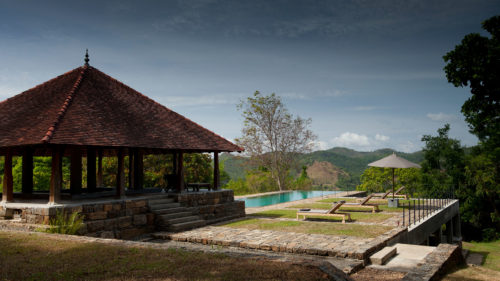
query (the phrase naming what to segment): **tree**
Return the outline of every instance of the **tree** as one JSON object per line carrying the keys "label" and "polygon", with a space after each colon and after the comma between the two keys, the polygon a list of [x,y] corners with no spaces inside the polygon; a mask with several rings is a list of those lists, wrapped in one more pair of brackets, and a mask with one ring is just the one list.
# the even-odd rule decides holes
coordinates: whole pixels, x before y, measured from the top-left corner
{"label": "tree", "polygon": [[296,154],[308,152],[312,149],[312,142],[316,137],[309,128],[312,119],[303,119],[299,117],[293,117],[288,111],[284,105],[280,97],[273,94],[266,96],[261,95],[260,91],[256,91],[252,97],[248,97],[246,101],[242,101],[238,106],[238,110],[243,110],[244,124],[242,131],[243,136],[235,141],[245,148],[245,153],[249,155],[252,160],[256,161],[257,166],[261,166],[266,168],[279,189],[283,190],[287,188],[287,180],[290,168],[296,163]]}
{"label": "tree", "polygon": [[455,49],[447,53],[443,58],[447,64],[444,68],[448,81],[457,87],[463,87],[470,86],[472,96],[462,105],[462,111],[468,123],[472,133],[478,136],[481,141],[488,143],[493,147],[498,147],[500,143],[500,33],[500,16],[495,16],[483,22],[481,27],[491,34],[490,38],[474,33],[466,35],[461,42]]}
{"label": "tree", "polygon": [[457,187],[464,179],[464,162],[465,158],[464,150],[461,145],[459,140],[453,139],[448,136],[450,128],[450,124],[445,124],[445,126],[437,130],[439,136],[424,135],[421,140],[426,143],[423,150],[424,154],[424,161],[422,164],[422,169],[424,173],[431,174],[433,178],[440,178],[444,179],[440,183],[441,186],[450,185]]}

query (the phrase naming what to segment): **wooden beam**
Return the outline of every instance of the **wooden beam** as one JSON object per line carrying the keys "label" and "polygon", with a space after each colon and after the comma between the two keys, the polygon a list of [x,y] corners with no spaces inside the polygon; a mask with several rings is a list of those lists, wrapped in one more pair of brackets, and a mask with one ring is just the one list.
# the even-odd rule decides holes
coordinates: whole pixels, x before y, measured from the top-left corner
{"label": "wooden beam", "polygon": [[98,149],[98,159],[97,176],[97,187],[103,187],[103,171],[102,167],[103,153],[102,149]]}
{"label": "wooden beam", "polygon": [[97,185],[96,170],[96,150],[93,148],[88,148],[87,151],[87,192],[95,192],[96,190]]}
{"label": "wooden beam", "polygon": [[118,156],[117,154],[118,162],[118,167],[116,181],[117,184],[116,189],[116,197],[119,198],[124,198],[125,196],[125,184],[124,163],[124,152],[122,148],[121,147],[118,151]]}
{"label": "wooden beam", "polygon": [[176,172],[177,178],[177,182],[176,191],[180,193],[184,191],[184,176],[183,157],[183,153],[181,152],[176,155],[178,155],[177,159],[178,157],[177,163],[178,161],[177,170],[177,174]]}
{"label": "wooden beam", "polygon": [[134,155],[134,149],[130,148],[132,149],[129,149],[129,189],[134,189],[135,185],[135,174]]}
{"label": "wooden beam", "polygon": [[23,151],[22,160],[22,193],[32,193],[33,191],[33,150],[29,147],[25,147]]}
{"label": "wooden beam", "polygon": [[49,204],[55,204],[60,201],[60,197],[62,185],[62,158],[63,152],[61,148],[54,148],[52,152],[51,169],[50,191],[49,196]]}
{"label": "wooden beam", "polygon": [[6,153],[4,159],[4,170],[3,183],[2,202],[9,202],[13,200],[13,186],[12,165],[12,153],[9,149]]}
{"label": "wooden beam", "polygon": [[220,185],[220,180],[219,161],[219,157],[218,152],[214,152],[214,178],[213,176],[214,181],[213,186],[213,190],[218,190]]}
{"label": "wooden beam", "polygon": [[134,154],[134,174],[135,172],[134,179],[134,188],[137,189],[142,189],[143,187],[143,152],[139,149],[135,149]]}
{"label": "wooden beam", "polygon": [[81,193],[82,185],[82,153],[80,149],[76,148],[71,151],[70,162],[70,190],[71,194],[77,194]]}

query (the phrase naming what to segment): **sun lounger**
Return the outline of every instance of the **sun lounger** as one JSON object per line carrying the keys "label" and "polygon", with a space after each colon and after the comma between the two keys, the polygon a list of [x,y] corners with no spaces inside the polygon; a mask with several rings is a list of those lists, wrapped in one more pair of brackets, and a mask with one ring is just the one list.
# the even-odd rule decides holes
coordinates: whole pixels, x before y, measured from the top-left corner
{"label": "sun lounger", "polygon": [[378,205],[373,205],[367,204],[369,200],[373,198],[374,194],[370,194],[370,195],[360,200],[362,201],[355,203],[346,203],[345,202],[344,207],[353,207],[365,209],[370,209],[374,213],[379,210]]}
{"label": "sun lounger", "polygon": [[299,218],[299,216],[303,216],[303,219],[306,219],[307,216],[318,216],[333,217],[337,217],[342,218],[342,223],[345,223],[346,216],[348,221],[352,220],[351,219],[349,213],[337,213],[338,209],[344,204],[345,204],[345,201],[338,201],[333,204],[332,208],[326,211],[322,210],[318,210],[300,211],[300,209],[297,213],[297,221]]}
{"label": "sun lounger", "polygon": [[[386,191],[388,192],[382,193],[374,193],[374,197],[380,198],[381,199],[385,199],[390,198],[393,196],[391,190]],[[401,186],[399,189],[394,192],[394,197],[408,199],[408,196],[405,194],[399,194],[404,188],[405,190],[405,186]]]}

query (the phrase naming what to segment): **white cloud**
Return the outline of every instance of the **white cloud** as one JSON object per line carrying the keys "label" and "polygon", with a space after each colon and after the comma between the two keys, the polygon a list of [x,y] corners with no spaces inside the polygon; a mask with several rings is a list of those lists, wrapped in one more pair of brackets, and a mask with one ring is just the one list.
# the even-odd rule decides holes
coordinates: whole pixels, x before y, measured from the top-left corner
{"label": "white cloud", "polygon": [[396,148],[398,151],[407,152],[405,153],[410,153],[416,151],[417,149],[416,145],[412,142],[411,141],[407,141],[407,142],[402,144],[398,144]]}
{"label": "white cloud", "polygon": [[325,150],[329,148],[329,146],[328,142],[317,140],[319,141],[316,141],[312,142],[312,150],[314,151],[321,150]]}
{"label": "white cloud", "polygon": [[365,147],[370,146],[370,142],[368,137],[367,136],[349,132],[343,132],[339,137],[335,137],[331,142],[334,146],[353,147]]}
{"label": "white cloud", "polygon": [[383,135],[379,134],[376,134],[375,136],[375,140],[384,142],[389,140],[391,138],[388,136]]}
{"label": "white cloud", "polygon": [[434,121],[444,122],[448,122],[452,121],[456,119],[456,116],[451,114],[446,114],[441,112],[439,113],[428,113],[427,116],[430,119]]}

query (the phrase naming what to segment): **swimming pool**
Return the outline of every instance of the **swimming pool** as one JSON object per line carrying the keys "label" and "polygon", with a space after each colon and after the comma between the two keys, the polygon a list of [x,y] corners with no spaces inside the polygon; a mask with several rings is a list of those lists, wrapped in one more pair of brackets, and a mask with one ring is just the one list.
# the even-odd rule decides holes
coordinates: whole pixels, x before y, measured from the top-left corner
{"label": "swimming pool", "polygon": [[299,200],[331,194],[337,193],[341,191],[289,191],[291,192],[280,193],[268,195],[245,198],[238,199],[244,201],[245,201],[245,207],[259,207],[277,204],[287,202]]}

